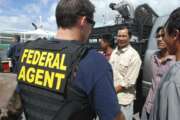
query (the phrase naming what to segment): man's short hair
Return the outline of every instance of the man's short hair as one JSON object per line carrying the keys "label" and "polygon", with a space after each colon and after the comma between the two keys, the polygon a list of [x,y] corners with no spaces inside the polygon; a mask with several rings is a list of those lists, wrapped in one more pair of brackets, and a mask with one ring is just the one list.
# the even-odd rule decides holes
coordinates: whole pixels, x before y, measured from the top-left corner
{"label": "man's short hair", "polygon": [[168,28],[166,28],[169,35],[172,35],[176,34],[176,30],[179,30],[180,32],[180,7],[176,9],[171,13],[167,23],[166,22],[166,27]]}
{"label": "man's short hair", "polygon": [[102,34],[100,38],[105,42],[108,43],[111,48],[114,48],[114,39],[112,35],[110,34]]}
{"label": "man's short hair", "polygon": [[91,19],[93,19],[93,15],[95,11],[95,8],[93,4],[88,0],[60,0],[60,1],[57,6],[56,9],[56,20],[58,28],[62,27],[63,28],[68,28],[73,27],[76,23],[78,19],[79,16],[86,16]]}
{"label": "man's short hair", "polygon": [[121,30],[127,29],[128,31],[129,38],[133,37],[132,36],[132,33],[127,25],[122,25],[118,30],[118,31]]}
{"label": "man's short hair", "polygon": [[14,35],[13,37],[15,38],[16,42],[20,42],[20,35]]}

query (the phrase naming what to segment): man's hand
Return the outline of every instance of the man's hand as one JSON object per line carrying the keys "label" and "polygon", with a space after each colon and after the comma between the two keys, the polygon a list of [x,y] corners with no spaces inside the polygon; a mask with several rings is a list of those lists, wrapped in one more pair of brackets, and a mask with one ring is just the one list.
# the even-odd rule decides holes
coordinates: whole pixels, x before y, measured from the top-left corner
{"label": "man's hand", "polygon": [[113,120],[126,120],[122,112],[118,113],[115,119]]}
{"label": "man's hand", "polygon": [[124,88],[120,85],[119,85],[115,87],[116,93],[118,93],[122,91],[123,89]]}

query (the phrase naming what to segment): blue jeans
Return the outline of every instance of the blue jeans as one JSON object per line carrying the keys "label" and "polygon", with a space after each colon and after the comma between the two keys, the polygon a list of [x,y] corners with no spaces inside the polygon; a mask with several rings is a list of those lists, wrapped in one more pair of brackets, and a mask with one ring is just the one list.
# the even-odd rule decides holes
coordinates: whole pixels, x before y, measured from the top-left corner
{"label": "blue jeans", "polygon": [[126,119],[127,120],[133,120],[133,109],[134,101],[128,105],[119,105],[121,106],[121,110],[124,115]]}

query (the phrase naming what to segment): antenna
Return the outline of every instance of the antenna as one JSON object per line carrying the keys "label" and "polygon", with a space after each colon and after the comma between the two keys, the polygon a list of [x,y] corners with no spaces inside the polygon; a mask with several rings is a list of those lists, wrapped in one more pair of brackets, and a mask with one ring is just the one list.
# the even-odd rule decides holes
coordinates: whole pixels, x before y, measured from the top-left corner
{"label": "antenna", "polygon": [[37,28],[37,25],[34,23],[32,23],[32,24],[36,31]]}
{"label": "antenna", "polygon": [[39,16],[39,24],[38,28],[43,29],[42,18],[42,16]]}
{"label": "antenna", "polygon": [[106,23],[105,19],[105,15],[104,14],[102,15],[103,21],[103,25],[107,24]]}

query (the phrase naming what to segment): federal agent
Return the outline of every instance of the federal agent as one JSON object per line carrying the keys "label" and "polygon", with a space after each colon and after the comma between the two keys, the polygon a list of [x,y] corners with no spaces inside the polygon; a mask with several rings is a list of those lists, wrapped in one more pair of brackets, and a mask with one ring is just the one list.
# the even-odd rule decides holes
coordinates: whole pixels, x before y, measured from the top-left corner
{"label": "federal agent", "polygon": [[17,79],[19,84],[25,115],[28,120],[91,120],[98,115],[101,120],[124,120],[123,115],[121,114],[113,83],[112,70],[109,64],[102,55],[88,48],[84,44],[87,40],[95,23],[93,19],[95,9],[93,4],[88,0],[60,0],[56,9],[56,18],[58,29],[55,39],[49,41],[40,39],[26,43],[21,52],[21,56],[19,62],[20,66],[19,66]]}

